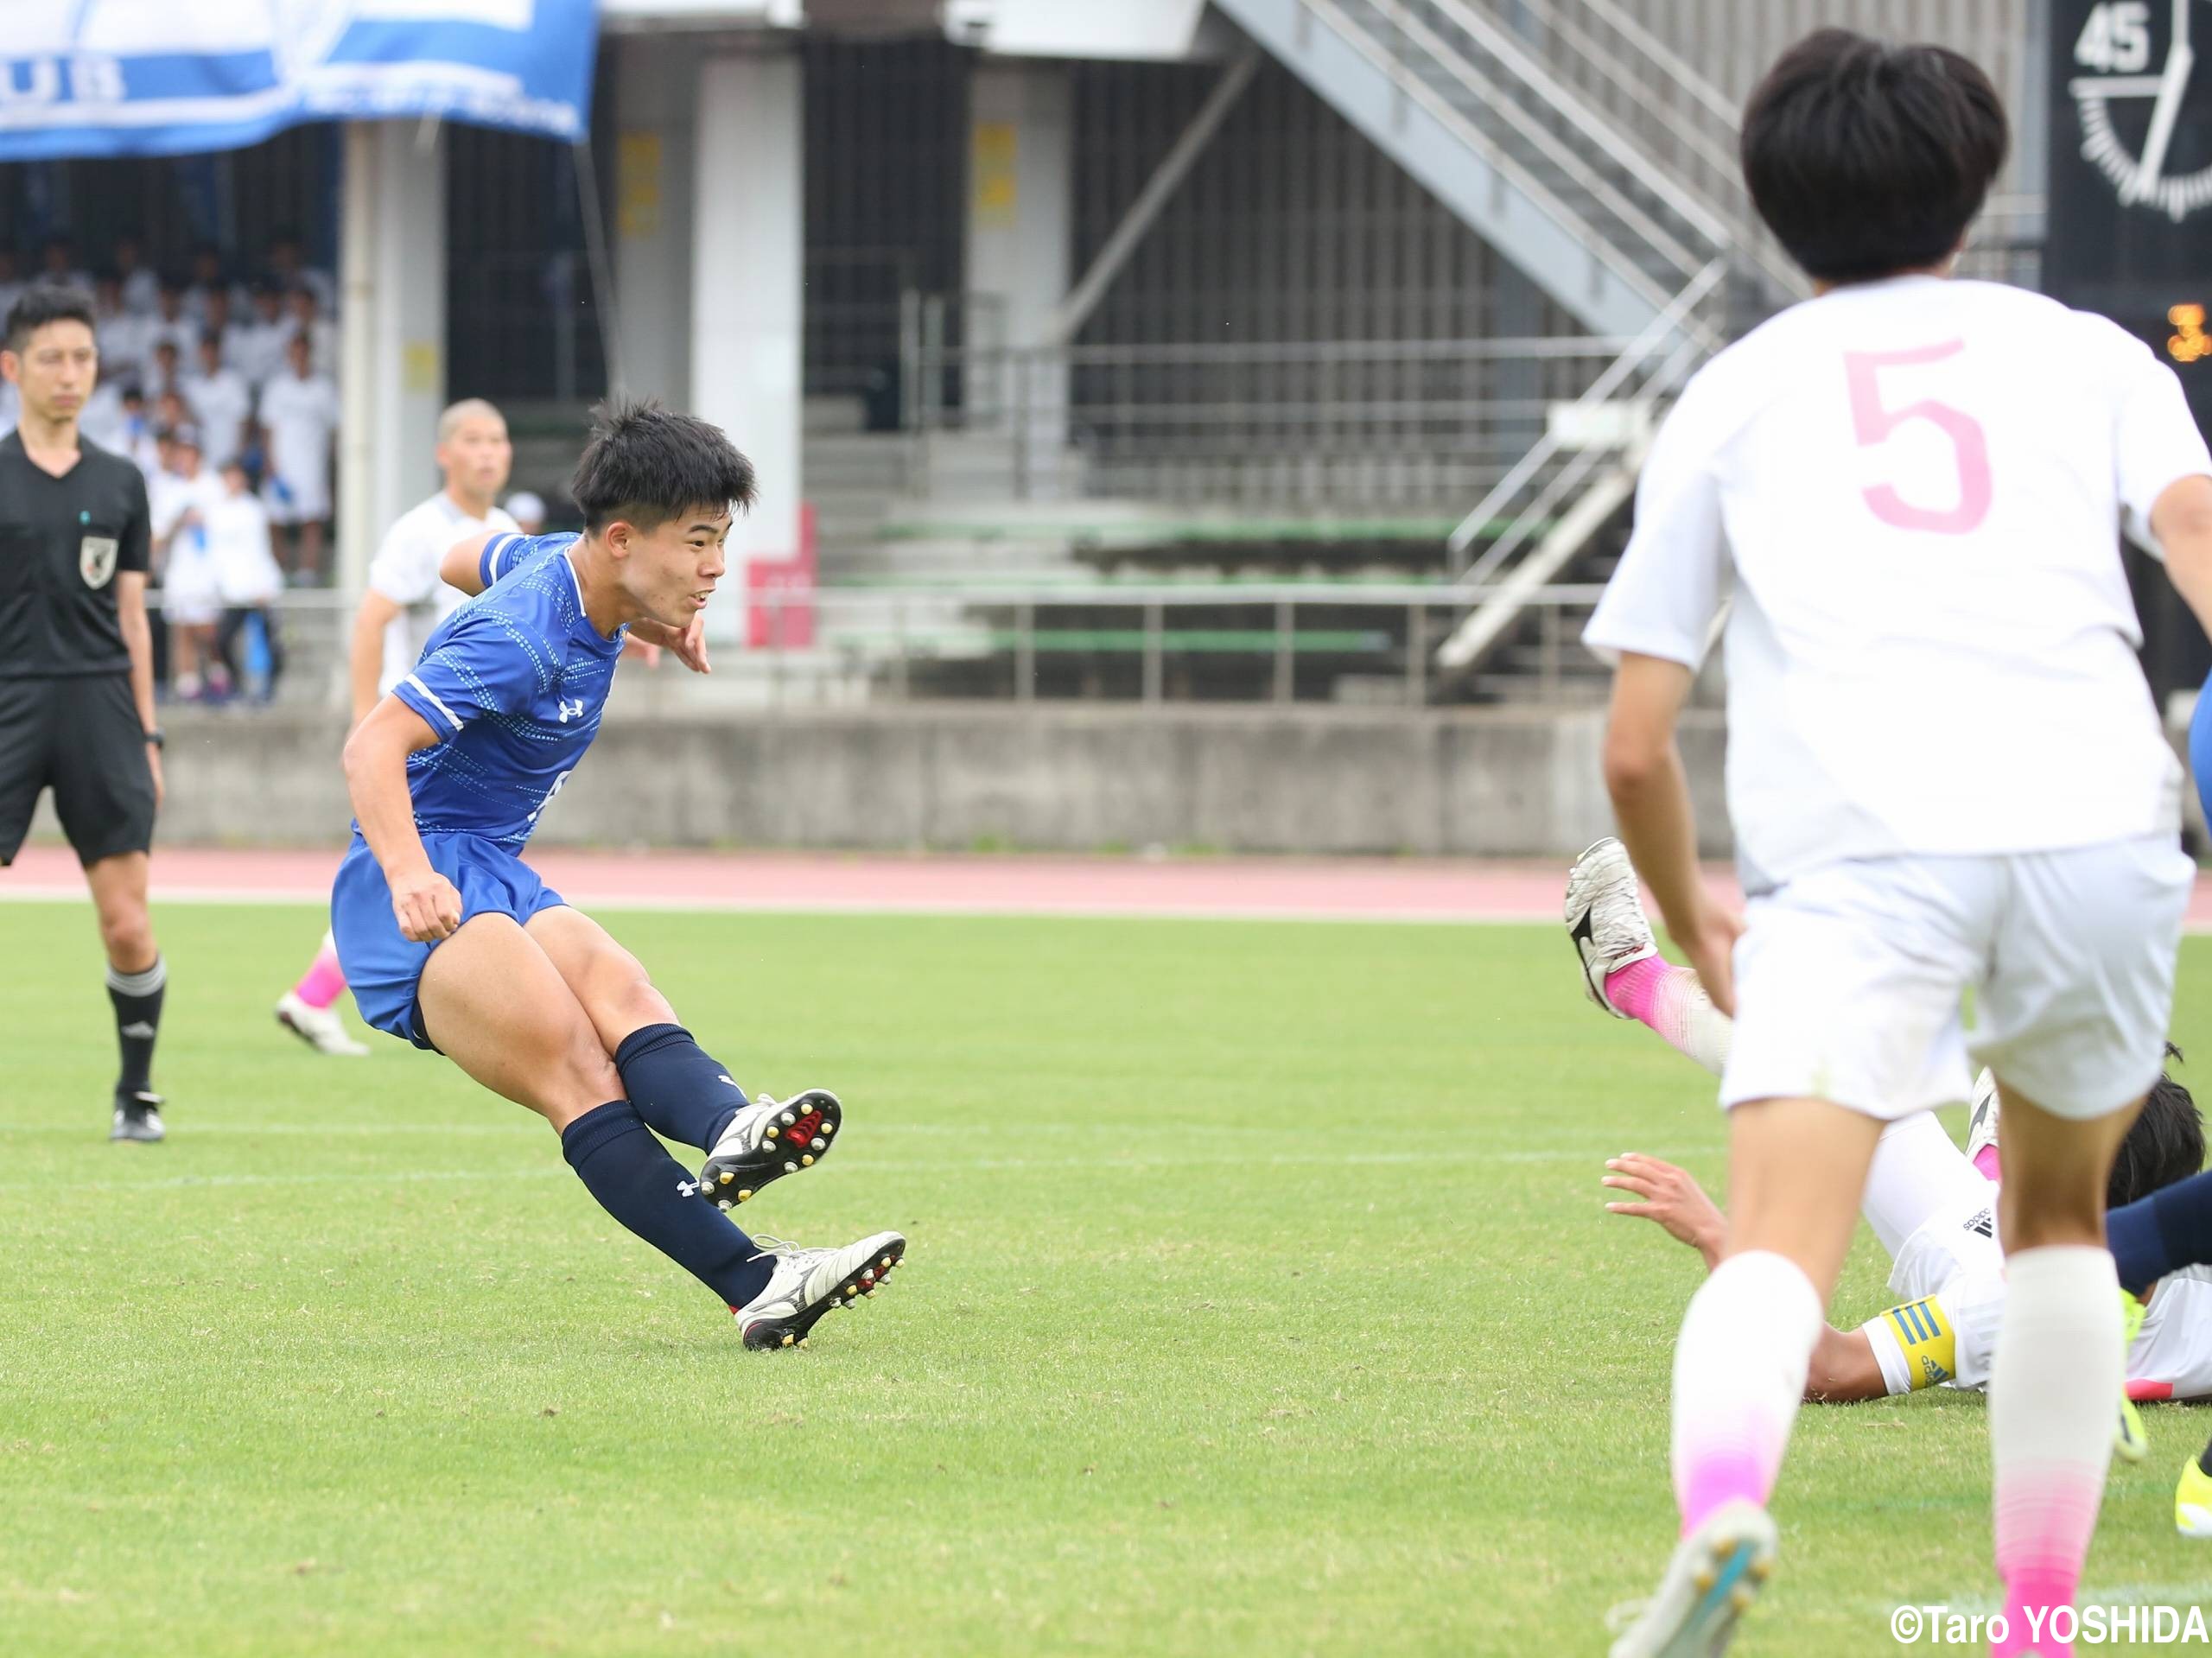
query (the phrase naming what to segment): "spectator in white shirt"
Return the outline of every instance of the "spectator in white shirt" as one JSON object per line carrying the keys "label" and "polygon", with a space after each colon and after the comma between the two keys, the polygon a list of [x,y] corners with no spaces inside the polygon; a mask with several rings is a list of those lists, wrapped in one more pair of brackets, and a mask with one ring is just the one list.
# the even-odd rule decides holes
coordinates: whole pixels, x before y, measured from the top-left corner
{"label": "spectator in white shirt", "polygon": [[175,340],[163,335],[154,346],[149,361],[142,366],[140,383],[150,399],[157,403],[166,394],[181,394],[186,379],[180,347]]}
{"label": "spectator in white shirt", "polygon": [[217,467],[224,466],[241,451],[245,427],[252,412],[252,396],[243,378],[223,360],[221,336],[210,328],[200,336],[196,372],[185,378],[181,390],[204,441],[206,458]]}
{"label": "spectator in white shirt", "polygon": [[267,435],[270,467],[264,493],[271,519],[296,537],[289,563],[297,579],[310,582],[319,577],[326,523],[330,517],[332,440],[339,416],[338,397],[333,381],[314,372],[308,337],[296,333],[285,345],[286,368],[266,385],[260,398],[259,420]]}
{"label": "spectator in white shirt", "polygon": [[284,231],[273,238],[267,254],[268,270],[283,289],[306,286],[315,293],[318,307],[326,317],[334,314],[339,306],[336,285],[330,272],[306,264],[302,243],[296,235]]}
{"label": "spectator in white shirt", "polygon": [[148,324],[146,357],[149,361],[160,342],[166,340],[175,345],[180,361],[188,360],[197,346],[198,328],[188,304],[188,292],[184,286],[174,278],[162,279],[156,295],[155,314]]}
{"label": "spectator in white shirt", "polygon": [[127,233],[118,237],[114,244],[114,265],[121,288],[124,308],[136,317],[151,316],[156,309],[161,283],[156,272],[143,263],[141,244],[137,237]]}
{"label": "spectator in white shirt", "polygon": [[40,281],[88,291],[92,286],[91,276],[77,264],[75,245],[67,237],[56,236],[48,238],[43,245]]}
{"label": "spectator in white shirt", "polygon": [[124,305],[121,280],[111,275],[104,275],[96,280],[94,290],[95,329],[99,353],[99,380],[105,386],[127,379],[137,381],[143,373],[149,336],[145,319],[130,313]]}
{"label": "spectator in white shirt", "polygon": [[150,527],[170,645],[170,664],[175,696],[196,701],[206,688],[201,669],[212,664],[213,634],[222,607],[221,592],[207,530],[210,512],[222,498],[221,484],[201,466],[201,435],[188,422],[170,433],[170,470],[162,473],[149,493]]}
{"label": "spectator in white shirt", "polygon": [[122,414],[120,438],[115,450],[134,461],[150,485],[161,468],[161,454],[153,420],[148,411],[148,400],[143,387],[135,384],[124,386],[120,395]]}
{"label": "spectator in white shirt", "polygon": [[305,334],[310,342],[313,372],[334,379],[338,370],[338,340],[336,326],[325,315],[320,298],[312,286],[303,283],[291,289],[286,296],[287,317],[292,332]]}
{"label": "spectator in white shirt", "polygon": [[231,355],[232,364],[257,391],[284,370],[286,342],[295,330],[283,311],[283,291],[265,283],[255,288],[252,315],[236,330],[236,348]]}
{"label": "spectator in white shirt", "polygon": [[[269,516],[262,503],[253,495],[245,466],[235,460],[222,470],[223,495],[206,512],[207,541],[223,611],[214,645],[230,684],[250,690],[257,701],[269,701],[283,667],[283,655],[273,607],[283,589],[283,575],[272,552]],[[241,636],[257,626],[268,654],[266,679],[258,684],[238,652]]]}

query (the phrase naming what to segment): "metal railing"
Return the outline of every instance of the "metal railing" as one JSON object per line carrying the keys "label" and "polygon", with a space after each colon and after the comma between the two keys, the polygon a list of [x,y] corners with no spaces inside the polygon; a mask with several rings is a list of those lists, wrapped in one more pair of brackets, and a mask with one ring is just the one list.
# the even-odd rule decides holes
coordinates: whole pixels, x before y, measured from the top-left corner
{"label": "metal railing", "polygon": [[[1483,583],[1533,537],[1605,457],[1596,447],[1568,453],[1559,425],[1553,426],[1464,519],[1448,539],[1447,549],[1454,562],[1465,559],[1473,543],[1502,520],[1507,524],[1479,556],[1465,565],[1459,580],[1471,588]],[[1678,387],[1700,355],[1696,346],[1676,333],[1675,320],[1694,311],[1719,285],[1726,272],[1726,260],[1716,259],[1709,264],[1662,314],[1586,389],[1575,407],[1585,411],[1615,399],[1647,402],[1666,397]]]}
{"label": "metal railing", "polygon": [[[772,592],[753,595],[753,645],[712,644],[714,675],[698,679],[668,661],[652,676],[626,666],[613,716],[754,711],[930,700],[1255,703],[1344,702],[1419,708],[1433,701],[1433,647],[1493,590],[1441,583],[1004,583]],[[1579,646],[1580,626],[1603,589],[1588,584],[1542,587],[1526,596],[1540,624],[1521,657],[1477,690],[1551,702],[1590,700],[1605,683],[1599,664]],[[342,710],[352,598],[331,591],[288,592],[274,607],[289,662],[275,701],[278,708]],[[237,718],[250,725],[255,710],[241,701]]]}
{"label": "metal railing", "polygon": [[1491,488],[1542,435],[1550,408],[1580,398],[1630,341],[1586,336],[1485,340],[1089,346],[1044,348],[942,346],[909,332],[907,429],[919,448],[909,475],[935,498],[998,496],[1015,501],[1074,497],[1263,508],[1271,515],[1351,513],[1379,508],[1459,516],[1465,502]]}

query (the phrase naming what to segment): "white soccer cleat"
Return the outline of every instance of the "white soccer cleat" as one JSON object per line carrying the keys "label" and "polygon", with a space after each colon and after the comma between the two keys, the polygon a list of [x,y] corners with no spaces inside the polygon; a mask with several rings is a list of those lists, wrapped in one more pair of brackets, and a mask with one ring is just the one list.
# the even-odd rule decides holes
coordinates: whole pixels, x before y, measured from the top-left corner
{"label": "white soccer cleat", "polygon": [[1726,1650],[1739,1621],[1773,1572],[1777,1549],[1777,1528],[1768,1513],[1746,1501],[1738,1500],[1722,1505],[1679,1543],[1656,1593],[1636,1612],[1633,1623],[1610,1648],[1610,1658],[1715,1658]]}
{"label": "white soccer cleat", "polygon": [[370,1048],[351,1039],[346,1032],[343,1022],[334,1008],[316,1008],[302,1001],[296,993],[287,992],[276,1006],[275,1015],[278,1022],[319,1052],[334,1057],[366,1057]]}
{"label": "white soccer cleat", "polygon": [[1568,875],[1563,918],[1580,963],[1586,994],[1600,1007],[1618,1019],[1630,1017],[1612,1006],[1603,991],[1607,978],[1624,967],[1659,954],[1652,930],[1643,910],[1636,873],[1624,844],[1611,836],[1593,843],[1576,861]]}
{"label": "white soccer cleat", "polygon": [[698,1178],[704,1194],[723,1210],[747,1201],[762,1187],[780,1177],[814,1166],[833,1148],[842,1121],[842,1106],[836,1096],[826,1089],[809,1089],[780,1103],[765,1092],[750,1105],[740,1109],[709,1153]]}
{"label": "white soccer cleat", "polygon": [[751,1303],[733,1310],[747,1349],[762,1350],[788,1347],[803,1343],[816,1322],[834,1307],[855,1304],[864,1296],[872,1296],[902,1258],[906,1242],[901,1234],[887,1230],[840,1248],[803,1248],[764,1236],[756,1236],[765,1255],[774,1256],[776,1263],[768,1286]]}
{"label": "white soccer cleat", "polygon": [[1975,1079],[1970,1100],[1970,1116],[1966,1153],[1970,1161],[1977,1158],[1984,1148],[1999,1143],[2001,1103],[1993,1071],[1985,1067]]}

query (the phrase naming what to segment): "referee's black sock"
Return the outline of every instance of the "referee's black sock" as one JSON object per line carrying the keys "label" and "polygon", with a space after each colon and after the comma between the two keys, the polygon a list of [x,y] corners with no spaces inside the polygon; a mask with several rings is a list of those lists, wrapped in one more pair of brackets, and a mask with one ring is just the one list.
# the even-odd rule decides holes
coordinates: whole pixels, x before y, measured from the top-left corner
{"label": "referee's black sock", "polygon": [[105,981],[115,1013],[122,1069],[117,1085],[118,1095],[150,1092],[150,1066],[157,1039],[166,982],[165,961],[158,954],[153,965],[140,973],[125,975],[110,965]]}

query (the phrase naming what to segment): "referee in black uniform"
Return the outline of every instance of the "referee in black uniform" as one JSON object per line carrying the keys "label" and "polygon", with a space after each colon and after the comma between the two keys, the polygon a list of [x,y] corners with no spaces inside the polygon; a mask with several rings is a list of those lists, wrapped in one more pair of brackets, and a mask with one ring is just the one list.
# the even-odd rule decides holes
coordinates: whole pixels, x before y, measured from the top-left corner
{"label": "referee in black uniform", "polygon": [[99,361],[90,295],[44,283],[28,289],[7,316],[0,372],[20,392],[20,426],[0,441],[0,867],[14,861],[42,791],[52,788],[60,820],[83,866],[97,910],[122,1058],[110,1138],[152,1142],[165,1134],[149,1073],[163,1000],[165,969],[148,916],[149,849],[162,789],[147,608],[149,527],[146,484],[136,464],[81,439],[78,419],[97,382]]}

